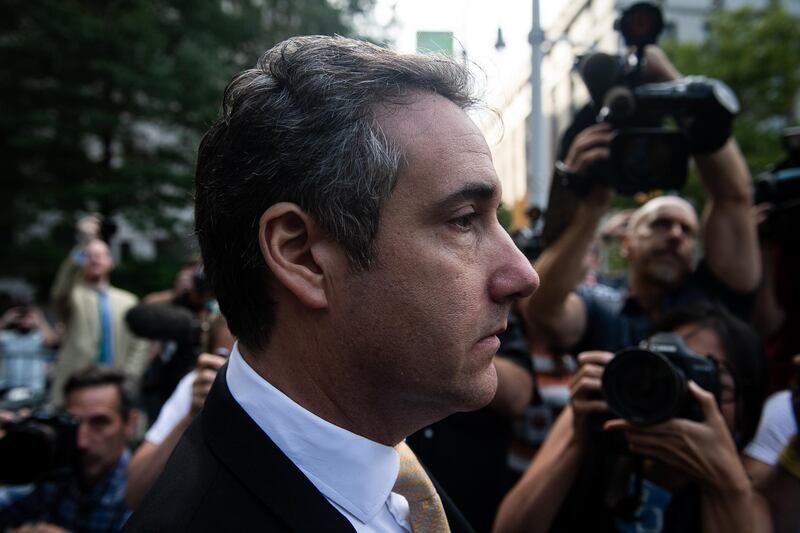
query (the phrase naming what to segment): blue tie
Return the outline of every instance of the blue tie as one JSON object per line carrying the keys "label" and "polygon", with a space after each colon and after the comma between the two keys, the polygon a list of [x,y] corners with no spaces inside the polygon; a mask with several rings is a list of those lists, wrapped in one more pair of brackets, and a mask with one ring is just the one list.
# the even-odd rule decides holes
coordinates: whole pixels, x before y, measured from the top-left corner
{"label": "blue tie", "polygon": [[98,289],[98,305],[100,324],[99,354],[98,362],[102,364],[109,364],[113,361],[111,312],[110,314],[109,298],[107,290]]}

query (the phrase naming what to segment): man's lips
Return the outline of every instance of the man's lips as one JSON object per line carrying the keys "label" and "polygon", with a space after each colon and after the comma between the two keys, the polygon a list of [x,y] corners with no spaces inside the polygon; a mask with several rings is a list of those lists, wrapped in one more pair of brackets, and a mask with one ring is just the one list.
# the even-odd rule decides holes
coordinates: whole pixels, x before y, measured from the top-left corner
{"label": "man's lips", "polygon": [[680,254],[675,251],[669,250],[663,250],[653,253],[654,257],[659,258],[667,258],[676,260],[680,260],[681,258]]}
{"label": "man's lips", "polygon": [[481,340],[491,339],[495,337],[499,337],[507,328],[507,324],[503,324],[497,328],[490,333],[481,338]]}

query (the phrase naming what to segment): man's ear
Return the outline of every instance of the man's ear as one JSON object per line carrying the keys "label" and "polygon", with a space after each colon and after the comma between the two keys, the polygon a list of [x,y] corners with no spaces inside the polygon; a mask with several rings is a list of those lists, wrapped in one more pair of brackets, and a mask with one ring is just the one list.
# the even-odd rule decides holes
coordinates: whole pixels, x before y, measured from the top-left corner
{"label": "man's ear", "polygon": [[138,426],[140,422],[141,416],[141,411],[136,408],[132,408],[129,412],[126,420],[124,420],[125,435],[127,440],[131,440],[136,434]]}
{"label": "man's ear", "polygon": [[275,278],[292,293],[304,305],[313,309],[321,309],[327,307],[328,303],[325,288],[325,258],[321,251],[330,248],[331,240],[327,234],[308,213],[294,203],[280,202],[269,207],[262,215],[259,222],[259,244],[262,256]]}

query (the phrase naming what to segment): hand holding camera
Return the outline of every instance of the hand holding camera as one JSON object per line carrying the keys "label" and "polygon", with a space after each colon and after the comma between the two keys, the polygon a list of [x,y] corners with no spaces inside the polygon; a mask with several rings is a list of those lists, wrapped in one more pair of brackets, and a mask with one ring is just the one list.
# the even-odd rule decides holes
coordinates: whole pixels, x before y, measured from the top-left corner
{"label": "hand holding camera", "polygon": [[610,156],[610,146],[615,134],[610,125],[606,123],[600,123],[586,128],[578,134],[571,145],[564,161],[556,162],[556,177],[561,180],[568,188],[578,182],[583,182],[587,191],[584,197],[583,205],[595,211],[597,216],[602,216],[609,207],[612,196],[612,190],[601,180],[595,184],[591,178],[593,169],[607,161]]}
{"label": "hand holding camera", "polygon": [[601,123],[588,127],[577,135],[569,150],[566,158],[564,164],[569,172],[580,174],[587,174],[597,161],[604,160],[609,157],[609,146],[613,138],[614,134],[610,125],[606,123]]}
{"label": "hand holding camera", "polygon": [[102,225],[102,217],[98,214],[91,214],[80,218],[76,224],[76,236],[79,246],[84,246],[93,239],[100,237]]}
{"label": "hand holding camera", "polygon": [[675,80],[681,78],[681,74],[674,66],[666,54],[660,47],[653,45],[648,45],[644,47],[645,75],[646,81],[655,83]]}
{"label": "hand holding camera", "polygon": [[573,377],[570,384],[570,403],[573,413],[573,429],[579,443],[585,441],[589,428],[588,419],[594,415],[608,413],[608,404],[602,396],[601,385],[605,365],[615,356],[611,352],[597,351],[590,351],[579,354],[578,359],[580,366],[577,372]]}
{"label": "hand holding camera", "polygon": [[673,418],[658,424],[645,426],[637,425],[623,419],[616,419],[605,422],[604,428],[609,431],[620,430],[625,433],[631,452],[653,459],[677,469],[692,478],[699,481],[719,495],[737,493],[750,493],[750,482],[739,460],[735,444],[723,418],[713,394],[691,381],[687,384],[689,392],[702,409],[704,420],[700,422],[683,418]]}
{"label": "hand holding camera", "polygon": [[218,355],[207,353],[203,353],[198,358],[196,366],[197,373],[192,386],[192,400],[189,417],[194,417],[202,408],[208,395],[219,370],[226,363],[226,358]]}

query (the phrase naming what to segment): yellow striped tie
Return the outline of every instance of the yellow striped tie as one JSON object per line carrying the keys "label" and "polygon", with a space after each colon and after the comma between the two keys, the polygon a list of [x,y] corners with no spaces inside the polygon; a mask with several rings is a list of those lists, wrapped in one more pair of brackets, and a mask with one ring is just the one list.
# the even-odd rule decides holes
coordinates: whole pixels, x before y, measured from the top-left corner
{"label": "yellow striped tie", "polygon": [[441,500],[428,476],[415,455],[404,441],[394,447],[400,458],[400,467],[398,477],[392,491],[405,497],[409,504],[411,525],[413,533],[451,533]]}

